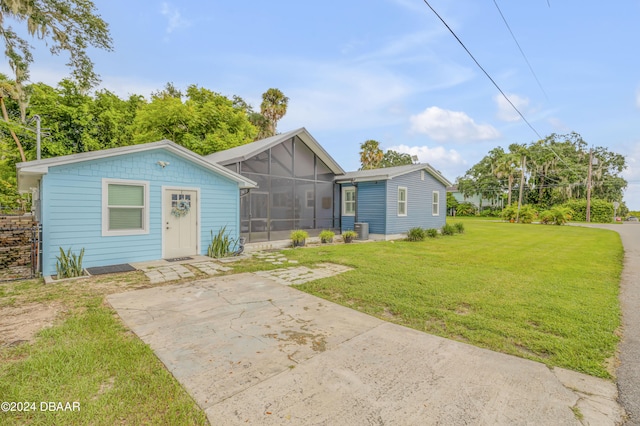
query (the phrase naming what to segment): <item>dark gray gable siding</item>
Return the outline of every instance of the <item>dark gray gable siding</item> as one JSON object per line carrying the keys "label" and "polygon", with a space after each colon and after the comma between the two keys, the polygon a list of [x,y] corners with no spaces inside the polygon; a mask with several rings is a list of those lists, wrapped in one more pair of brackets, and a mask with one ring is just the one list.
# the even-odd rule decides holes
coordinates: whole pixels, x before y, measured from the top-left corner
{"label": "dark gray gable siding", "polygon": [[[424,180],[421,179],[421,171],[416,171],[405,175],[396,177],[387,181],[386,204],[386,211],[387,235],[406,233],[411,227],[432,228],[441,228],[446,222],[446,189],[444,185],[428,173],[424,171]],[[407,216],[397,216],[398,187],[407,187]],[[432,216],[433,191],[439,191],[440,203],[439,216]]]}

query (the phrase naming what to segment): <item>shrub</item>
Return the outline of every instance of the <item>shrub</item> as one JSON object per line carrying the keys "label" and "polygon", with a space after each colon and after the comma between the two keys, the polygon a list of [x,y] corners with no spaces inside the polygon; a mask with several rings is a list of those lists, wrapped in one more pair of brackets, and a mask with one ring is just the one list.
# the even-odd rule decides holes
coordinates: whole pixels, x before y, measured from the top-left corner
{"label": "shrub", "polygon": [[480,211],[479,215],[482,217],[500,217],[501,213],[500,209],[496,207],[488,206],[490,207],[485,207]]}
{"label": "shrub", "polygon": [[441,234],[444,235],[454,235],[455,233],[455,228],[454,226],[449,224],[445,224],[441,229]]}
{"label": "shrub", "polygon": [[464,233],[464,223],[460,222],[458,222],[453,224],[454,227],[456,232],[461,234]]}
{"label": "shrub", "polygon": [[85,248],[82,248],[79,255],[71,252],[71,247],[66,252],[59,246],[60,256],[56,256],[57,261],[56,264],[57,278],[59,279],[77,277],[82,276],[83,274],[82,262]]}
{"label": "shrub", "polygon": [[333,231],[329,230],[322,230],[319,235],[320,238],[322,243],[332,243],[334,238],[335,234]]}
{"label": "shrub", "polygon": [[[596,199],[591,199],[591,221],[598,223],[607,223],[611,222],[614,214],[613,204],[604,200]],[[573,216],[573,220],[580,221],[586,221],[586,200],[583,199],[579,200],[571,200],[561,205],[570,209],[574,212]]]}
{"label": "shrub", "polygon": [[226,231],[226,225],[225,227],[220,228],[217,234],[214,237],[212,229],[210,232],[212,240],[208,247],[207,256],[214,258],[220,258],[228,256],[236,248],[237,242],[232,239]]}
{"label": "shrub", "polygon": [[349,243],[350,242],[355,238],[357,237],[357,233],[353,230],[347,230],[342,233],[342,236],[345,243]]}
{"label": "shrub", "polygon": [[430,229],[426,229],[425,232],[426,236],[430,238],[436,238],[438,235],[438,230],[434,228],[428,228]]}
{"label": "shrub", "polygon": [[571,209],[565,206],[557,206],[545,211],[540,214],[540,219],[541,223],[545,224],[549,224],[562,225],[572,218],[573,212]]}
{"label": "shrub", "polygon": [[416,241],[423,241],[425,238],[425,230],[419,227],[413,227],[408,230],[407,235],[407,240],[415,242]]}
{"label": "shrub", "polygon": [[291,240],[295,243],[301,243],[305,241],[308,236],[308,235],[307,231],[301,230],[297,229],[299,230],[292,230],[290,236]]}
{"label": "shrub", "polygon": [[506,221],[515,221],[515,220],[517,213],[517,205],[516,203],[512,203],[512,204],[504,208],[501,214],[502,219]]}
{"label": "shrub", "polygon": [[455,209],[456,209],[456,216],[475,216],[477,213],[477,209],[475,205],[470,202],[464,202],[458,204]]}
{"label": "shrub", "polygon": [[520,209],[519,218],[519,222],[521,223],[525,223],[529,224],[533,222],[533,221],[537,216],[537,212],[535,208],[534,208],[530,205],[523,205]]}
{"label": "shrub", "polygon": [[537,215],[537,211],[530,205],[521,205],[519,213],[517,203],[512,203],[512,204],[504,208],[502,212],[502,216],[503,220],[510,221],[515,221],[517,217],[519,223],[531,223],[535,219]]}

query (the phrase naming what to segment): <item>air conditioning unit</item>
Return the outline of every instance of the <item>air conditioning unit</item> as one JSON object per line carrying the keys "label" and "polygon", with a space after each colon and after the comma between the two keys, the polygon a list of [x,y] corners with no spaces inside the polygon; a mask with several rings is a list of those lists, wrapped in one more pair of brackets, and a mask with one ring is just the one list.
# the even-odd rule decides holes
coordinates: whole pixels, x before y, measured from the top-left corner
{"label": "air conditioning unit", "polygon": [[368,240],[369,238],[369,223],[357,222],[354,225],[354,231],[355,231],[357,235],[357,239],[362,240]]}

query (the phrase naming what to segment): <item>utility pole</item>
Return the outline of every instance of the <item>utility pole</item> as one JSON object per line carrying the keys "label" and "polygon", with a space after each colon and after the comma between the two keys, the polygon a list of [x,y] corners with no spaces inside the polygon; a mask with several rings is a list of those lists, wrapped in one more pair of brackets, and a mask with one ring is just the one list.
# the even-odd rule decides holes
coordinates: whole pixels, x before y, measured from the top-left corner
{"label": "utility pole", "polygon": [[588,174],[587,179],[587,192],[586,215],[586,221],[588,224],[591,220],[590,210],[591,208],[591,188],[592,172],[593,150],[594,149],[590,149],[589,154]]}
{"label": "utility pole", "polygon": [[524,182],[525,170],[526,156],[522,154],[521,161],[521,177],[519,191],[518,207],[516,215],[516,220],[514,221],[518,222],[519,220],[519,215],[522,203],[523,191]]}

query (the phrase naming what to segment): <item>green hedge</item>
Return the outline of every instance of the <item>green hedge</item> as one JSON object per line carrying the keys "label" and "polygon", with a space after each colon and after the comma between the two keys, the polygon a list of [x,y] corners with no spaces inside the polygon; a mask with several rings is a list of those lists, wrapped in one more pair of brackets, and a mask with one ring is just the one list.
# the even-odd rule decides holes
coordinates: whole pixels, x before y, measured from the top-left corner
{"label": "green hedge", "polygon": [[[591,222],[602,223],[609,223],[613,220],[614,208],[612,203],[598,199],[591,199]],[[586,200],[571,200],[562,205],[573,210],[572,220],[577,221],[586,221]]]}

